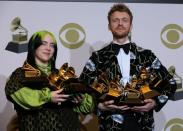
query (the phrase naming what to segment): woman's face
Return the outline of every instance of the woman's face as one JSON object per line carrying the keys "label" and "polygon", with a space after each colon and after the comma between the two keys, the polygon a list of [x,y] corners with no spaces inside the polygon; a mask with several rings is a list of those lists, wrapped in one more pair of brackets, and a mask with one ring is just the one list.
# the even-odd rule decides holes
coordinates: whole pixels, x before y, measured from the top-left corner
{"label": "woman's face", "polygon": [[42,42],[42,44],[36,49],[35,54],[35,58],[36,64],[44,64],[44,65],[48,64],[49,61],[52,57],[54,53],[54,44],[56,43],[53,43],[53,40],[51,36],[47,34],[43,39]]}

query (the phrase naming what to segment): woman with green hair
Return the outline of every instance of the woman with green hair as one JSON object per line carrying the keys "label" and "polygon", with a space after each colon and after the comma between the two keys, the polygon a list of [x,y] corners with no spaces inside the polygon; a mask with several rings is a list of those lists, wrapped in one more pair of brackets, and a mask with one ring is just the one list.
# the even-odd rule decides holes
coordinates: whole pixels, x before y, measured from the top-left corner
{"label": "woman with green hair", "polygon": [[[34,33],[30,39],[28,45],[28,51],[27,58],[22,67],[17,68],[12,74],[6,84],[5,88],[5,92],[8,100],[10,100],[13,104],[18,116],[19,130],[22,131],[80,131],[80,125],[78,117],[78,113],[90,113],[94,106],[93,101],[91,96],[87,94],[81,95],[83,96],[77,95],[73,98],[68,94],[64,94],[62,89],[56,90],[52,90],[50,87],[48,79],[47,79],[51,72],[58,71],[55,66],[55,62],[57,54],[57,43],[55,38],[53,34],[47,31],[39,31]],[[61,105],[57,103],[62,103]]]}

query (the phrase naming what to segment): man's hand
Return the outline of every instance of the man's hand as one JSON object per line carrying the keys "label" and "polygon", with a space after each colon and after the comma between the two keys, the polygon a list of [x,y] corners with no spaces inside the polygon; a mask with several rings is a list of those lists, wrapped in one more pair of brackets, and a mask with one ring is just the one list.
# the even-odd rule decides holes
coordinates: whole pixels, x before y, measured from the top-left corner
{"label": "man's hand", "polygon": [[114,104],[114,100],[109,100],[111,101],[106,101],[102,103],[100,103],[98,104],[98,108],[103,111],[111,111],[120,110],[124,111],[129,109],[131,108],[126,105],[118,106]]}
{"label": "man's hand", "polygon": [[140,106],[135,106],[131,108],[132,111],[139,112],[148,112],[153,109],[156,105],[156,104],[155,100],[151,99],[146,99],[145,101],[144,99],[144,104],[146,105]]}

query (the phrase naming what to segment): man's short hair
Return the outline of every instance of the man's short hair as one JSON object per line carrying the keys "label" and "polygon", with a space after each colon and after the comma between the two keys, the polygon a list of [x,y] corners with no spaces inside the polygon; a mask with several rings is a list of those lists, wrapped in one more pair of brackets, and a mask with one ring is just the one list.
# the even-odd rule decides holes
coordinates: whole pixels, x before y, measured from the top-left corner
{"label": "man's short hair", "polygon": [[119,4],[114,4],[111,8],[108,13],[108,21],[110,24],[110,18],[113,13],[117,11],[122,12],[126,12],[130,17],[130,21],[132,24],[133,16],[133,15],[131,11],[126,5],[122,3],[117,3]]}

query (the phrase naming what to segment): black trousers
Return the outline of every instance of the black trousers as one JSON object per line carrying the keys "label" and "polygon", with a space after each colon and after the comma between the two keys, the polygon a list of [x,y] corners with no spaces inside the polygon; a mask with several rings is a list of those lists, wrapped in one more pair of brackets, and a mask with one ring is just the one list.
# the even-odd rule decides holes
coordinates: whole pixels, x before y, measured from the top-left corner
{"label": "black trousers", "polygon": [[125,114],[124,117],[124,121],[121,128],[121,131],[141,131],[141,126],[140,125],[131,114]]}

